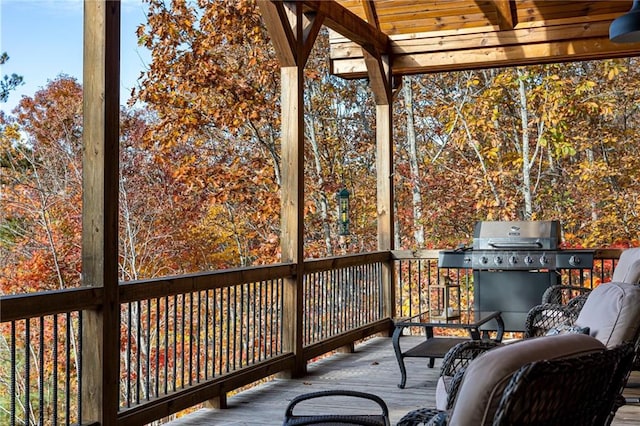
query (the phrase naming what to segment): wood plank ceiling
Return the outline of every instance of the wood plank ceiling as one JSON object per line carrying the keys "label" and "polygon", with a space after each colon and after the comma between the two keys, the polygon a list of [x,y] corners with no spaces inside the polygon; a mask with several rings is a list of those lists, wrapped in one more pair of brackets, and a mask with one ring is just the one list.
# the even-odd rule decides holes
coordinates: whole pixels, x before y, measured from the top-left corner
{"label": "wood plank ceiling", "polygon": [[[335,0],[349,12],[341,11],[343,15],[354,15],[367,22],[389,38],[389,46],[377,54],[388,56],[393,76],[399,75],[555,62],[635,56],[640,55],[640,43],[613,43],[609,41],[609,26],[612,20],[630,10],[633,1],[565,1],[529,0]],[[345,78],[362,78],[368,76],[362,46],[331,30],[330,42],[331,48],[330,60],[332,72]]]}

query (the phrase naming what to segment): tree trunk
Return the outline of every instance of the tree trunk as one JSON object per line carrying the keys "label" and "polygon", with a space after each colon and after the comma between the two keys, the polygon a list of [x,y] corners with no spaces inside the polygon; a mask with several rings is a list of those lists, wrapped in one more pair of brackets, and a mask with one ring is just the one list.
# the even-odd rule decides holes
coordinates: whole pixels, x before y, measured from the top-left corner
{"label": "tree trunk", "polygon": [[528,129],[528,122],[529,118],[527,106],[526,90],[522,71],[518,70],[518,83],[520,107],[521,128],[522,132],[521,141],[522,169],[522,185],[521,189],[524,199],[524,204],[523,219],[527,220],[531,219],[532,213],[531,175],[530,150],[530,141]]}
{"label": "tree trunk", "polygon": [[322,164],[320,160],[320,154],[313,120],[308,117],[306,119],[305,132],[312,148],[315,173],[318,184],[318,206],[320,213],[323,230],[326,251],[329,256],[333,256],[333,248],[331,238],[331,228],[329,222],[329,203],[325,191],[323,190],[324,184],[324,180],[322,172]]}
{"label": "tree trunk", "polygon": [[407,151],[409,156],[410,170],[410,178],[412,185],[412,198],[413,218],[414,242],[416,247],[424,247],[424,227],[422,223],[421,183],[418,164],[418,158],[415,127],[415,123],[413,111],[413,92],[410,77],[404,76],[403,89],[405,110],[407,119],[407,127],[406,131],[407,139]]}

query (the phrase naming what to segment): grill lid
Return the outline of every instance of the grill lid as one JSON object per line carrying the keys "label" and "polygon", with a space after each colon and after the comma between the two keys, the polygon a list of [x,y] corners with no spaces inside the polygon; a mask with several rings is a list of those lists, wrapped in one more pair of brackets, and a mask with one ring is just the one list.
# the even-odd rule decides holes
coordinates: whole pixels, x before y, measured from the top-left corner
{"label": "grill lid", "polygon": [[474,234],[473,245],[473,250],[555,250],[559,248],[561,235],[560,221],[483,221],[476,223]]}

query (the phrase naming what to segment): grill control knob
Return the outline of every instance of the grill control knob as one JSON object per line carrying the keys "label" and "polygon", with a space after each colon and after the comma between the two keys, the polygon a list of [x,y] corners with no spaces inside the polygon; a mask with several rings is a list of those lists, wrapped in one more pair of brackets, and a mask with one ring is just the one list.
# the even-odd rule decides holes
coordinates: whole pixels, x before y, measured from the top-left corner
{"label": "grill control knob", "polygon": [[540,260],[540,264],[545,265],[547,265],[549,262],[549,260],[546,255],[542,255],[539,260]]}
{"label": "grill control knob", "polygon": [[483,264],[484,265],[488,263],[488,258],[485,256],[481,256],[479,260],[480,264]]}
{"label": "grill control knob", "polygon": [[524,263],[528,265],[531,265],[534,261],[532,257],[528,255],[524,258]]}
{"label": "grill control knob", "polygon": [[512,265],[514,265],[518,263],[518,259],[517,256],[513,255],[509,257],[509,263]]}
{"label": "grill control knob", "polygon": [[496,256],[494,259],[494,263],[497,265],[501,265],[503,261],[502,257],[500,256]]}
{"label": "grill control knob", "polygon": [[580,256],[572,255],[569,260],[569,264],[573,266],[576,266],[580,264],[581,262]]}

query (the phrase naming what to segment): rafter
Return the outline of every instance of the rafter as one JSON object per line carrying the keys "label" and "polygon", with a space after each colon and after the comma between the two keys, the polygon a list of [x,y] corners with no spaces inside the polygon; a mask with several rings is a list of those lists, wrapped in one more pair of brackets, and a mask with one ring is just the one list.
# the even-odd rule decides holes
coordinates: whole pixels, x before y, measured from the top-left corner
{"label": "rafter", "polygon": [[303,43],[299,59],[305,64],[313,48],[315,41],[324,21],[324,17],[323,16],[313,12],[308,12],[303,14],[303,20],[302,37]]}
{"label": "rafter", "polygon": [[514,16],[515,10],[512,6],[513,2],[510,0],[494,0],[494,6],[496,10],[498,19],[498,23],[500,30],[514,30],[516,22],[516,17]]}
{"label": "rafter", "polygon": [[281,66],[295,66],[297,62],[296,53],[296,38],[291,26],[287,10],[282,2],[273,2],[269,0],[258,0],[258,4],[262,16],[269,33]]}
{"label": "rafter", "polygon": [[303,0],[305,11],[314,11],[324,16],[324,24],[328,27],[358,44],[368,52],[374,55],[380,54],[388,54],[390,46],[390,40],[388,36],[356,15],[333,0]]}
{"label": "rafter", "polygon": [[[381,105],[387,105],[392,101],[390,76],[391,74],[388,55],[383,56],[378,53],[374,55],[362,48],[363,55],[370,81],[370,86],[374,94],[376,104]],[[379,30],[379,24],[374,5],[372,0],[361,0],[365,13],[366,18],[369,24]]]}
{"label": "rafter", "polygon": [[313,47],[318,34],[323,24],[323,15],[313,11],[303,12],[297,9],[300,5],[295,2],[277,2],[266,0],[259,0],[258,2],[264,22],[268,29],[281,66],[304,66]]}
{"label": "rafter", "polygon": [[379,30],[380,27],[376,11],[373,0],[361,0],[363,8],[364,9],[366,18],[368,23],[374,27]]}

